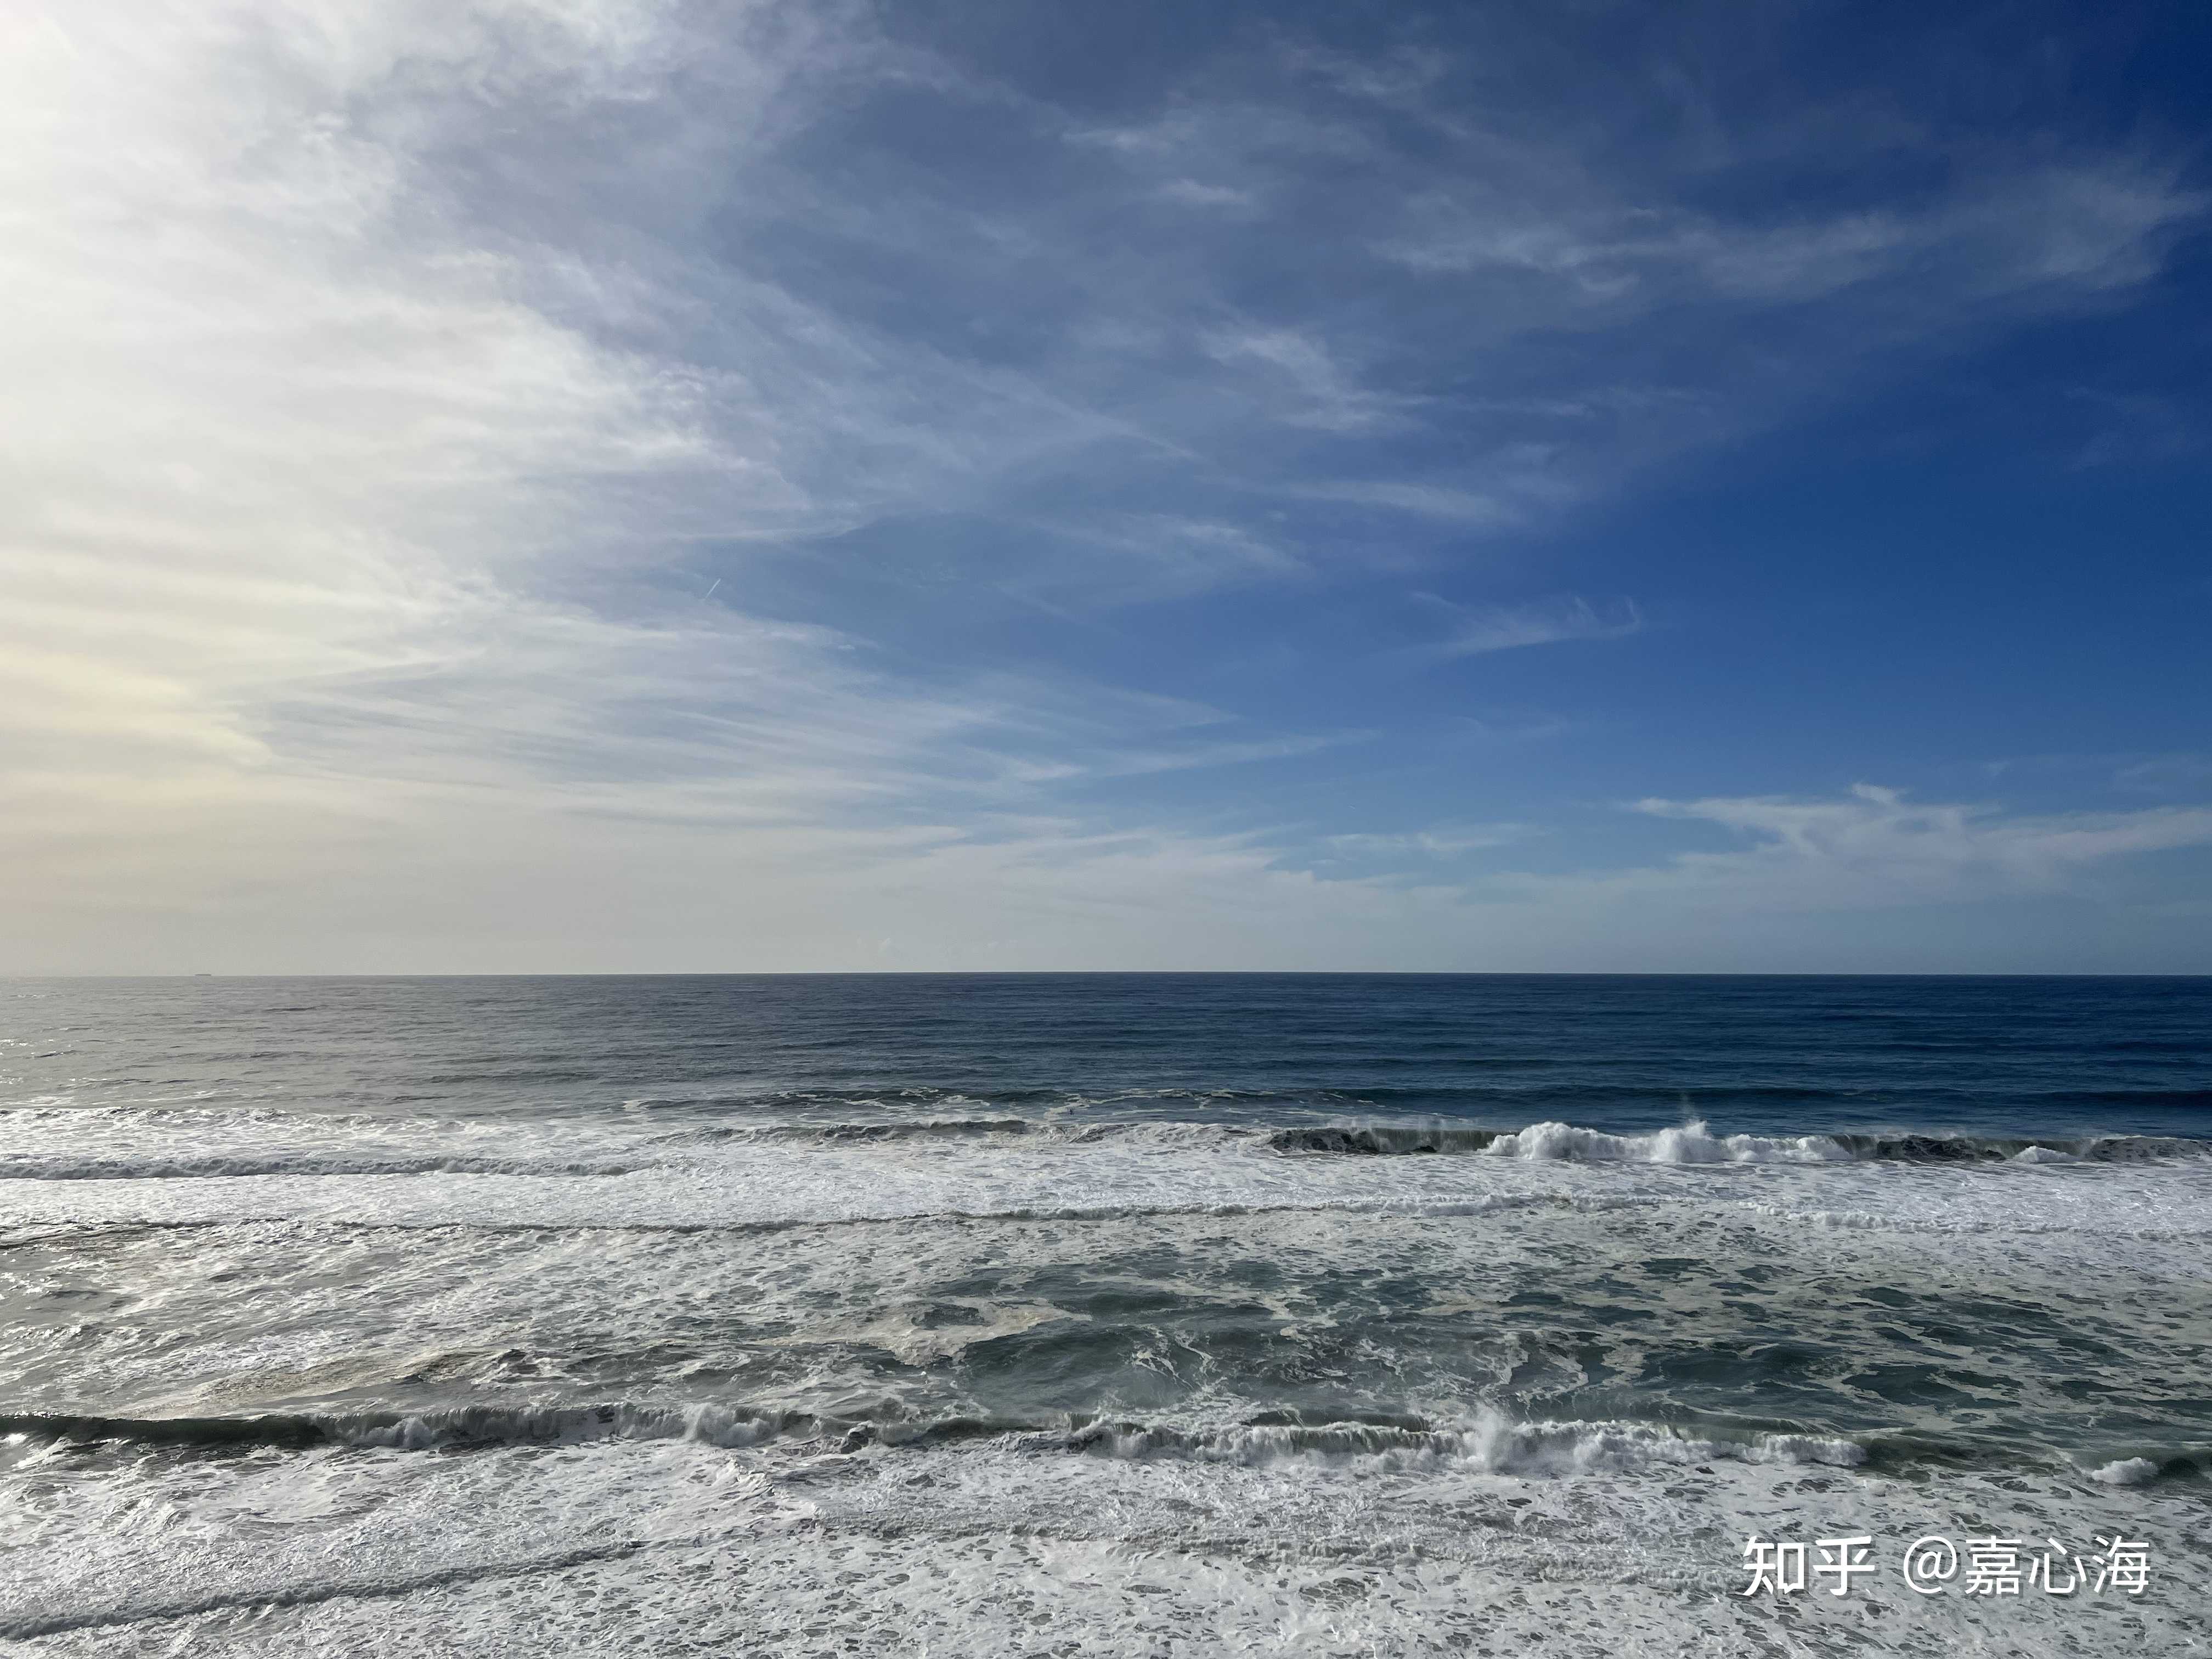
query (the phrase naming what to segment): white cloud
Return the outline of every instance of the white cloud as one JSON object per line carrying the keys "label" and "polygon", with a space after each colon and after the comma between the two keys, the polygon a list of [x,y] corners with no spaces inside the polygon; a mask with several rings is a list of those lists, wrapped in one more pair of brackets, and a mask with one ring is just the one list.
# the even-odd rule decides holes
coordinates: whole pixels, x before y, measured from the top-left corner
{"label": "white cloud", "polygon": [[1176,178],[1162,184],[1155,192],[1162,199],[1192,208],[1246,210],[1256,207],[1256,200],[1252,191],[1187,178]]}
{"label": "white cloud", "polygon": [[[1231,521],[1166,513],[1120,513],[1085,516],[1065,512],[1055,520],[1030,520],[1024,527],[1031,532],[1024,566],[1005,581],[1008,589],[1048,604],[1096,609],[1183,599],[1222,589],[1299,580],[1313,574],[1306,560],[1254,529]],[[1053,557],[1049,549],[1072,548],[1074,558]]]}
{"label": "white cloud", "polygon": [[1413,648],[1413,654],[1426,659],[1443,660],[1546,644],[1624,637],[1642,629],[1643,616],[1632,601],[1624,599],[1601,607],[1577,595],[1518,605],[1466,605],[1427,592],[1414,596],[1445,618],[1449,632],[1445,639]]}
{"label": "white cloud", "polygon": [[1291,493],[1304,499],[1373,506],[1456,524],[1488,528],[1502,527],[1519,520],[1523,514],[1497,495],[1436,484],[1393,480],[1345,480],[1297,486]]}
{"label": "white cloud", "polygon": [[[1932,250],[2021,297],[2105,292],[2148,275],[2191,200],[2142,168],[2035,176],[1911,219],[1837,217],[1779,233],[1642,210],[1595,160],[1476,133],[1503,179],[1572,183],[1553,220],[1518,184],[1494,214],[1393,157],[1377,125],[1437,82],[1431,58],[1292,64],[1363,107],[1320,118],[1280,94],[1195,98],[1074,144],[1109,180],[1090,196],[963,197],[957,168],[849,177],[907,160],[880,142],[809,161],[800,143],[886,83],[1073,135],[1066,117],[878,34],[860,6],[623,0],[267,0],[41,7],[26,0],[0,49],[0,501],[1,892],[25,968],[821,967],[871,958],[887,931],[919,962],[1136,966],[1470,961],[1489,949],[1457,888],[1318,878],[1267,842],[1081,812],[1055,790],[1294,758],[1362,739],[1352,718],[1297,732],[1073,672],[895,656],[854,628],[760,616],[750,560],[908,513],[1027,522],[1057,549],[1010,573],[947,556],[959,592],[1094,610],[1272,585],[1316,588],[1360,556],[1250,510],[1302,500],[1384,508],[1452,536],[1517,525],[1579,500],[1640,456],[1747,419],[1727,386],[1550,350],[1560,319],[1668,277],[1747,305],[1836,291]],[[1541,279],[1538,294],[1468,307],[1411,355],[1351,311],[1229,294],[1218,236],[1255,235],[1317,157],[1419,258],[1376,263],[1366,233],[1296,250],[1422,289],[1498,266]],[[2063,874],[2184,830],[2185,815],[2072,823],[2008,842],[2000,821],[1883,830],[1745,820],[1752,863],[1846,868],[1852,836],[1973,843],[1966,869]],[[1445,605],[1441,658],[1632,631],[1636,608],[1568,599],[1526,606]],[[1475,850],[1485,830],[1342,837],[1346,855],[1430,860]],[[1409,471],[1359,447],[1465,416],[1488,423]],[[1122,235],[1132,203],[1174,234],[1137,244]],[[1073,503],[1032,484],[1073,472],[1099,483]],[[1834,357],[1819,343],[1784,359],[1794,381]],[[1246,268],[1281,263],[1282,244],[1238,246]],[[803,593],[835,618],[835,568]],[[1641,879],[1699,882],[1693,860]]]}
{"label": "white cloud", "polygon": [[1797,305],[1881,281],[1911,284],[1899,298],[1924,313],[1929,303],[2038,295],[2056,286],[2092,291],[2137,283],[2155,274],[2173,240],[2202,216],[2208,200],[2166,171],[2124,155],[1971,176],[1954,191],[1906,206],[1838,210],[1786,222],[1732,221],[1629,193],[1594,170],[1522,155],[1523,178],[1501,185],[1493,177],[1423,191],[1407,199],[1401,231],[1376,245],[1382,257],[1439,277],[1518,272],[1548,279],[1540,289],[1520,289],[1522,305],[1545,305],[1556,323],[1702,300]]}
{"label": "white cloud", "polygon": [[1337,360],[1326,343],[1308,330],[1245,327],[1210,331],[1200,342],[1207,354],[1223,365],[1260,364],[1290,397],[1283,398],[1263,382],[1258,393],[1279,419],[1289,424],[1342,433],[1366,430],[1401,417],[1412,400],[1384,395],[1363,386]]}
{"label": "white cloud", "polygon": [[[301,940],[332,927],[331,966],[381,927],[433,929],[439,902],[495,929],[518,922],[438,886],[469,878],[527,908],[599,880],[631,856],[610,826],[625,824],[679,867],[792,860],[801,841],[826,860],[905,859],[947,805],[1003,793],[1041,750],[1107,776],[1293,753],[1297,738],[1161,746],[1188,714],[1103,688],[892,676],[851,637],[672,598],[666,580],[701,533],[733,543],[848,524],[915,480],[1011,463],[1087,425],[1030,388],[904,352],[888,373],[866,342],[781,292],[718,277],[739,349],[714,359],[610,341],[662,334],[696,297],[666,271],[526,240],[468,213],[446,157],[562,143],[603,117],[649,106],[678,63],[716,81],[715,139],[740,137],[805,65],[729,50],[701,66],[672,7],[548,3],[328,9],[304,4],[58,12],[17,21],[0,82],[0,274],[11,295],[0,349],[13,395],[0,413],[0,536],[9,591],[0,620],[0,764],[11,795],[0,868],[33,965],[191,965],[144,943],[176,917],[185,937],[293,908]],[[1233,527],[1189,523],[1161,532],[1184,566],[1267,565],[1279,556]],[[450,939],[408,965],[469,958]],[[589,170],[532,181],[589,192]],[[754,960],[790,951],[781,939],[753,941]]]}
{"label": "white cloud", "polygon": [[2212,755],[2184,752],[2131,758],[2116,770],[2113,780],[2116,787],[2130,791],[2167,794],[2199,792],[2212,788]]}
{"label": "white cloud", "polygon": [[1539,832],[1531,824],[1505,823],[1444,827],[1418,831],[1359,832],[1324,836],[1322,843],[1335,853],[1358,858],[1389,860],[1414,855],[1433,859],[1448,859],[1514,844]]}
{"label": "white cloud", "polygon": [[1802,800],[1765,797],[1642,800],[1635,810],[1650,816],[1717,826],[1747,843],[1731,850],[1686,852],[1659,864],[1614,872],[1500,878],[1498,890],[1583,908],[1608,902],[1695,904],[1723,915],[1961,902],[2065,890],[2075,878],[2100,866],[2143,854],[2212,844],[2212,808],[2164,808],[2133,811],[2045,815],[2009,814],[1987,805],[1915,803],[1897,790],[1861,784],[1843,799]]}

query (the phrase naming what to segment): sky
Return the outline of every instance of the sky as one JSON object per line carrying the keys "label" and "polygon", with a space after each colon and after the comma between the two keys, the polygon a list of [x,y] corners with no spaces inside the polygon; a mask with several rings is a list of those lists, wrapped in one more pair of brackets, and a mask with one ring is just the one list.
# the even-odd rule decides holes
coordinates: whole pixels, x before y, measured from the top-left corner
{"label": "sky", "polygon": [[1117,969],[1776,972],[2212,972],[2212,14],[2194,7],[1753,3],[1378,6],[496,0],[0,4],[0,972],[336,973]]}

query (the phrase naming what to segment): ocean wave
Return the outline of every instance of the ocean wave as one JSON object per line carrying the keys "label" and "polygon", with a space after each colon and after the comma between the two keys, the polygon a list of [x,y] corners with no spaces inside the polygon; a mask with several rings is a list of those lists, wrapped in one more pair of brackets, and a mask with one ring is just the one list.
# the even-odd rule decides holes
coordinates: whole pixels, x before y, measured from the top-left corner
{"label": "ocean wave", "polygon": [[987,1090],[977,1095],[958,1089],[924,1085],[904,1085],[881,1089],[823,1090],[776,1090],[638,1095],[626,1097],[620,1103],[626,1113],[646,1115],[670,1112],[718,1110],[769,1114],[841,1109],[907,1110],[935,1107],[1048,1107],[1087,1103],[1091,1097],[1054,1088],[1027,1087]]}
{"label": "ocean wave", "polygon": [[0,1434],[51,1440],[204,1449],[261,1448],[298,1450],[320,1445],[426,1450],[612,1440],[690,1439],[732,1448],[752,1445],[787,1435],[805,1439],[849,1434],[854,1426],[800,1413],[757,1413],[708,1403],[677,1407],[616,1403],[579,1406],[522,1406],[462,1405],[417,1413],[270,1413],[246,1415],[141,1418],[79,1413],[20,1413],[0,1415]]}
{"label": "ocean wave", "polygon": [[1371,1463],[1399,1468],[1459,1462],[1486,1473],[1552,1477],[1677,1468],[1726,1461],[1856,1468],[1869,1461],[1869,1448],[1850,1439],[1773,1431],[1730,1437],[1690,1433],[1669,1425],[1627,1421],[1516,1421],[1486,1407],[1470,1419],[1436,1423],[1417,1416],[1309,1423],[1262,1421],[1210,1426],[1115,1419],[1038,1421],[963,1415],[883,1420],[702,1402],[681,1405],[617,1402],[576,1406],[463,1405],[418,1413],[291,1413],[161,1419],[22,1414],[0,1416],[0,1433],[49,1440],[204,1449],[304,1449],[319,1444],[416,1452],[614,1441],[684,1441],[735,1450],[791,1440],[848,1455],[868,1449],[999,1439],[1023,1454],[1066,1453],[1133,1461],[1183,1461],[1259,1465],[1285,1461]]}
{"label": "ocean wave", "polygon": [[1316,1425],[1250,1425],[1193,1430],[1137,1423],[1097,1423],[1043,1443],[1128,1459],[1171,1458],[1253,1464],[1285,1460],[1379,1460],[1397,1466],[1462,1462],[1491,1473],[1537,1475],[1635,1472],[1728,1461],[1811,1464],[1853,1468],[1868,1462],[1868,1448],[1848,1439],[1768,1431],[1735,1440],[1686,1434],[1669,1425],[1619,1421],[1519,1422],[1487,1409],[1470,1420],[1455,1424],[1346,1422]]}
{"label": "ocean wave", "polygon": [[[1017,1140],[1036,1146],[1263,1146],[1280,1153],[1377,1156],[1474,1154],[1530,1161],[1671,1164],[1896,1163],[2125,1163],[2212,1158],[2212,1138],[2148,1134],[1987,1134],[1941,1128],[1821,1132],[1794,1135],[1717,1134],[1702,1117],[1651,1130],[1613,1132],[1552,1118],[1508,1127],[1443,1115],[1311,1114],[1315,1106],[1381,1106],[1388,1090],[1355,1097],[1332,1091],[1133,1091],[1086,1097],[1046,1090],[1012,1090],[979,1098],[953,1090],[902,1089],[874,1095],[801,1093],[630,1099],[618,1116],[587,1112],[543,1121],[530,1130],[590,1145],[595,1156],[447,1152],[454,1139],[506,1146],[526,1128],[494,1116],[401,1116],[234,1108],[18,1105],[0,1109],[0,1134],[16,1144],[0,1156],[0,1179],[96,1179],[273,1174],[627,1174],[653,1166],[666,1149],[732,1144],[829,1146]],[[674,1125],[640,1136],[634,1115],[641,1108],[711,1103],[745,1107],[761,1117]],[[1311,1115],[1304,1121],[1235,1117],[1237,1111],[1297,1104]],[[167,1153],[135,1145],[149,1131],[199,1139]],[[330,1142],[353,1133],[391,1146],[391,1151],[338,1152]],[[254,1130],[264,1144],[235,1149],[221,1142],[241,1129]],[[1156,1109],[1182,1103],[1204,1109],[1204,1116],[1160,1115]],[[116,1143],[114,1151],[82,1151],[87,1137]],[[1046,1105],[1045,1114],[969,1108]],[[813,1115],[831,1108],[861,1115]]]}
{"label": "ocean wave", "polygon": [[0,1180],[71,1181],[190,1179],[278,1176],[343,1176],[455,1174],[535,1176],[611,1176],[634,1174],[654,1166],[648,1161],[495,1158],[465,1155],[395,1157],[331,1155],[302,1152],[292,1154],[212,1154],[181,1157],[114,1157],[63,1158],[0,1154]]}
{"label": "ocean wave", "polygon": [[2056,1220],[2034,1219],[2018,1214],[1978,1217],[1900,1214],[1856,1208],[1826,1208],[1808,1204],[1753,1202],[1746,1206],[1750,1212],[1786,1223],[1843,1231],[1892,1232],[1943,1235],[2017,1235],[2041,1237],[2101,1233],[2139,1243],[2188,1243],[2212,1238],[2212,1224],[2177,1226],[2118,1224],[2104,1217],[2067,1216]]}
{"label": "ocean wave", "polygon": [[1548,1121],[1511,1132],[1383,1126],[1279,1131],[1270,1140],[1278,1150],[1386,1153],[1458,1152],[1534,1161],[1629,1162],[1680,1165],[1759,1163],[1817,1164],[1850,1161],[1853,1155],[1826,1136],[1777,1138],[1747,1135],[1714,1137],[1701,1121],[1639,1134],[1620,1134]]}
{"label": "ocean wave", "polygon": [[1680,1166],[1771,1163],[1804,1165],[1877,1162],[1924,1164],[1971,1163],[2145,1162],[2160,1159],[2212,1158],[2212,1141],[2150,1136],[1996,1137],[1942,1133],[1819,1133],[1790,1137],[1714,1133],[1703,1121],[1642,1133],[1613,1133],[1560,1121],[1545,1121],[1512,1129],[1422,1121],[1346,1121],[1273,1127],[1176,1120],[1097,1121],[975,1116],[706,1126],[672,1132],[654,1144],[859,1145],[1020,1139],[1038,1146],[1138,1146],[1171,1149],[1262,1147],[1280,1153],[1359,1156],[1482,1155],[1535,1162],[1637,1163]]}
{"label": "ocean wave", "polygon": [[2091,1478],[2105,1484],[2123,1486],[2135,1486],[2147,1485],[2157,1479],[2160,1472],[2160,1464],[2148,1458],[2137,1456],[2112,1462],[2090,1471]]}
{"label": "ocean wave", "polygon": [[2212,1158],[2212,1141],[2153,1136],[1994,1137],[1941,1133],[1875,1134],[1841,1133],[1780,1138],[1747,1134],[1715,1136],[1703,1121],[1639,1133],[1619,1133],[1548,1121],[1516,1130],[1401,1123],[1319,1125],[1279,1129],[1267,1135],[1267,1143],[1279,1152],[1364,1155],[1477,1154],[1535,1161],[1618,1162],[1679,1165],[1773,1163],[1812,1165],[1843,1163],[2147,1162],[2158,1159]]}
{"label": "ocean wave", "polygon": [[[1353,1085],[1290,1084],[1255,1087],[1168,1086],[1094,1089],[1030,1085],[779,1090],[637,1095],[621,1102],[632,1114],[700,1113],[807,1116],[842,1112],[939,1111],[985,1116],[1012,1113],[1079,1114],[1127,1109],[1156,1114],[1187,1109],[1214,1117],[1244,1113],[1321,1112],[1440,1113],[1448,1117],[1536,1115],[1583,1108],[1631,1109],[1663,1103],[1694,1113],[1783,1108],[1824,1110],[1838,1116],[1921,1108],[1977,1111],[1990,1105],[1990,1091],[1936,1082],[1915,1087],[1910,1095],[1849,1086],[1758,1081],[1658,1084],[1584,1079],[1568,1080],[1508,1080]],[[2009,1113],[2027,1117],[2093,1107],[2150,1110],[2212,1107],[2212,1091],[2200,1088],[2102,1087],[2005,1091]],[[1550,1063],[1523,1059],[1519,1068]]]}
{"label": "ocean wave", "polygon": [[716,1124],[677,1131],[658,1139],[658,1144],[745,1142],[836,1144],[942,1139],[960,1140],[1000,1136],[1016,1137],[1065,1133],[1066,1126],[1018,1117],[939,1118],[808,1123],[787,1122],[759,1125]]}
{"label": "ocean wave", "polygon": [[933,1117],[848,1121],[789,1122],[744,1125],[711,1125],[680,1130],[656,1139],[654,1145],[724,1144],[836,1147],[873,1143],[960,1142],[1018,1139],[1040,1146],[1126,1146],[1184,1149],[1247,1146],[1264,1141],[1266,1132],[1255,1127],[1167,1119],[1098,1121],[1011,1117]]}

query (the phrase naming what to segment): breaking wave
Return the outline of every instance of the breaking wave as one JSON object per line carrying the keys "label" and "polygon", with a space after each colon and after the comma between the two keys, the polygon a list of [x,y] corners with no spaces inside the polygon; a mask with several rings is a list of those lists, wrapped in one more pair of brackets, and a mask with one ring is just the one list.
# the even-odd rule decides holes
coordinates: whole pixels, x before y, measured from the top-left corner
{"label": "breaking wave", "polygon": [[1868,1449],[1850,1440],[1786,1433],[1759,1433],[1741,1439],[1708,1438],[1683,1433],[1666,1425],[1616,1421],[1516,1422],[1487,1409],[1469,1421],[1454,1424],[1347,1422],[1322,1425],[1261,1424],[1198,1431],[1133,1423],[1096,1423],[1044,1443],[1121,1458],[1264,1463],[1290,1458],[1340,1461],[1379,1459],[1396,1466],[1464,1462],[1486,1472],[1536,1475],[1632,1472],[1657,1467],[1693,1466],[1717,1461],[1818,1464],[1851,1468],[1868,1462]]}
{"label": "breaking wave", "polygon": [[1856,1468],[1869,1461],[1869,1449],[1853,1440],[1789,1432],[1760,1432],[1734,1437],[1687,1433],[1668,1425],[1621,1421],[1516,1421],[1488,1408],[1467,1419],[1437,1423],[1418,1417],[1314,1423],[1264,1421],[1206,1427],[1130,1420],[1042,1421],[964,1416],[884,1421],[702,1403],[685,1405],[611,1404],[505,1407],[476,1404],[417,1413],[273,1413],[252,1416],[148,1419],[54,1415],[0,1416],[0,1432],[50,1440],[191,1449],[301,1449],[323,1445],[420,1452],[608,1441],[684,1441],[738,1450],[787,1439],[848,1455],[868,1449],[993,1439],[1026,1454],[1066,1453],[1135,1461],[1171,1460],[1259,1465],[1289,1460],[1411,1467],[1458,1462],[1486,1472],[1535,1476],[1631,1473],[1727,1461]]}
{"label": "breaking wave", "polygon": [[520,1158],[474,1156],[338,1156],[306,1153],[258,1155],[222,1153],[173,1157],[69,1157],[0,1156],[0,1180],[85,1181],[184,1179],[279,1176],[332,1176],[447,1175],[498,1175],[538,1176],[607,1176],[633,1174],[653,1166],[647,1160]]}
{"label": "breaking wave", "polygon": [[2212,1142],[2174,1137],[2124,1136],[2019,1138],[1934,1133],[1839,1133],[1780,1137],[1741,1134],[1716,1137],[1702,1121],[1641,1133],[1615,1133],[1549,1121],[1511,1131],[1447,1126],[1388,1124],[1315,1126],[1280,1129],[1268,1135],[1268,1145],[1282,1152],[1366,1155],[1477,1154],[1541,1161],[1626,1162],[1680,1165],[1766,1163],[1806,1164],[1866,1162],[1941,1163],[2145,1162],[2156,1159],[2212,1157]]}
{"label": "breaking wave", "polygon": [[1749,1134],[1715,1135],[1703,1121],[1644,1133],[1617,1133],[1559,1121],[1544,1121],[1512,1130],[1430,1121],[1340,1121],[1268,1129],[1179,1121],[1079,1121],[1002,1116],[739,1126],[715,1125],[676,1132],[663,1141],[830,1146],[1019,1139],[1039,1144],[1194,1148],[1258,1145],[1280,1153],[1364,1156],[1477,1155],[1535,1161],[1615,1162],[1676,1165],[1771,1164],[2147,1162],[2158,1159],[2212,1158],[2212,1140],[2150,1136],[1996,1137],[1942,1133],[1831,1133],[1778,1137]]}
{"label": "breaking wave", "polygon": [[1188,1158],[1271,1153],[1288,1158],[1467,1157],[1534,1164],[1616,1164],[1689,1168],[1716,1166],[2148,1164],[2212,1158],[2212,1140],[2169,1136],[1994,1136],[1941,1132],[1717,1134],[1702,1121],[1642,1132],[1613,1132],[1552,1120],[1510,1129],[1437,1120],[1343,1119],[1277,1126],[1159,1118],[1084,1119],[968,1115],[659,1127],[641,1134],[636,1124],[555,1122],[518,1134],[434,1118],[385,1125],[384,1144],[344,1147],[303,1137],[306,1121],[191,1113],[127,1127],[85,1113],[43,1111],[3,1114],[15,1144],[0,1152],[0,1182],[123,1182],[262,1176],[437,1176],[611,1177],[711,1165],[725,1150],[882,1152],[1004,1148],[1012,1170],[1025,1151],[1175,1153]]}

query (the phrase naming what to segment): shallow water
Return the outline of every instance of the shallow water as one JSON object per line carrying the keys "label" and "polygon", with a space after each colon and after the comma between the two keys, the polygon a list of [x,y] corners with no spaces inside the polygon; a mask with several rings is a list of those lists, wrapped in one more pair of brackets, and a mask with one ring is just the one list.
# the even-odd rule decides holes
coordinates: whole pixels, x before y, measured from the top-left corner
{"label": "shallow water", "polygon": [[[2212,1643],[2212,981],[1441,978],[1176,975],[628,980],[13,981],[0,991],[0,1633],[27,1652],[1719,1653],[2189,1652]],[[2147,1546],[2143,1593],[1913,1594],[1893,1557],[1929,1532],[2087,1555],[2117,1535]],[[1880,1571],[1845,1596],[1740,1597],[1749,1538],[1873,1537]]]}

